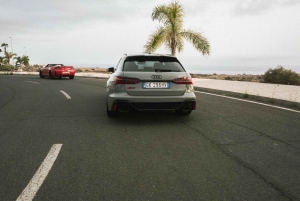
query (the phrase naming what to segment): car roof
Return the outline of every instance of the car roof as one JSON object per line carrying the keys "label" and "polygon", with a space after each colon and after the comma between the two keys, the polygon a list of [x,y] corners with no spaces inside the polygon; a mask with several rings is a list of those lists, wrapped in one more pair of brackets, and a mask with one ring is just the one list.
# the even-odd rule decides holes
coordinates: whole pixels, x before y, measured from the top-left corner
{"label": "car roof", "polygon": [[167,54],[124,54],[125,57],[142,56],[157,56],[155,57],[159,56],[170,57],[175,57],[175,56]]}

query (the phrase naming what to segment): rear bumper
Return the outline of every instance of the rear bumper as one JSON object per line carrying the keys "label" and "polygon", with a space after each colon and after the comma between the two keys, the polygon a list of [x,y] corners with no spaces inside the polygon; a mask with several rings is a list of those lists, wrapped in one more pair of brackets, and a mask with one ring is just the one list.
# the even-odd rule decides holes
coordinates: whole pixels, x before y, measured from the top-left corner
{"label": "rear bumper", "polygon": [[138,110],[178,110],[183,107],[192,103],[192,106],[195,110],[196,104],[196,95],[192,92],[182,94],[184,95],[176,96],[131,96],[126,93],[127,92],[123,92],[115,93],[117,92],[109,93],[112,91],[116,91],[114,90],[109,90],[109,88],[108,87],[107,94],[107,106],[108,110],[115,111],[117,107],[121,106],[128,107],[131,109]]}
{"label": "rear bumper", "polygon": [[54,73],[55,77],[66,77],[75,76],[75,71],[69,71],[55,70],[55,75]]}
{"label": "rear bumper", "polygon": [[196,101],[194,100],[188,100],[181,102],[132,102],[121,100],[117,100],[113,102],[110,108],[111,111],[122,111],[135,110],[139,111],[154,110],[180,110],[184,108],[186,108],[184,109],[190,108],[190,110],[195,110],[196,108]]}

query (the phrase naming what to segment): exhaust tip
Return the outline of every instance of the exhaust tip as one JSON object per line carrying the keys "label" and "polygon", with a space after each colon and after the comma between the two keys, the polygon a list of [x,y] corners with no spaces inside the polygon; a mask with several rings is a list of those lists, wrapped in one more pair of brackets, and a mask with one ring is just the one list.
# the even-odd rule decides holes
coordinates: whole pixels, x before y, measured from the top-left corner
{"label": "exhaust tip", "polygon": [[120,107],[119,110],[119,112],[125,113],[130,111],[131,110],[127,107]]}
{"label": "exhaust tip", "polygon": [[183,107],[182,111],[185,112],[191,111],[192,109],[192,107],[190,106],[187,106]]}

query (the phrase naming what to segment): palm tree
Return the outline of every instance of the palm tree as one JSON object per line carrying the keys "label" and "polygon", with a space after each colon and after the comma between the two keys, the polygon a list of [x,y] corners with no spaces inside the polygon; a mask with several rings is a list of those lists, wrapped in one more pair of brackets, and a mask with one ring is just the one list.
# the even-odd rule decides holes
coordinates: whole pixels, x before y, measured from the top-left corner
{"label": "palm tree", "polygon": [[23,57],[18,56],[20,57],[15,57],[12,59],[16,60],[16,66],[19,65],[20,65],[23,66],[21,65],[28,66],[29,64],[29,57],[27,56],[21,56]]}
{"label": "palm tree", "polygon": [[22,58],[20,57],[15,57],[12,59],[16,60],[16,66],[24,64],[23,63]]}
{"label": "palm tree", "polygon": [[25,66],[29,66],[29,56],[22,56],[21,61],[22,59],[22,61]]}
{"label": "palm tree", "polygon": [[2,64],[5,64],[3,65],[8,64],[9,64],[7,59],[5,58],[7,57],[2,57]]}
{"label": "palm tree", "polygon": [[206,54],[209,55],[210,53],[210,45],[208,41],[202,34],[189,29],[182,29],[183,23],[183,8],[176,0],[168,5],[162,5],[155,7],[152,13],[152,21],[157,20],[163,23],[163,26],[159,26],[155,32],[151,35],[150,35],[149,39],[144,47],[145,49],[145,53],[150,53],[154,52],[157,48],[163,44],[170,50],[173,56],[177,55],[176,54],[176,50],[179,52],[183,50],[183,39],[185,39],[190,42],[191,42],[194,47],[204,55]]}
{"label": "palm tree", "polygon": [[5,55],[4,59],[5,57],[4,61],[5,63],[10,64],[11,57],[12,58],[14,58],[12,57],[18,55],[16,53],[8,52],[5,51]]}
{"label": "palm tree", "polygon": [[4,47],[4,54],[6,51],[7,46],[8,48],[8,44],[4,43],[2,43],[1,47]]}

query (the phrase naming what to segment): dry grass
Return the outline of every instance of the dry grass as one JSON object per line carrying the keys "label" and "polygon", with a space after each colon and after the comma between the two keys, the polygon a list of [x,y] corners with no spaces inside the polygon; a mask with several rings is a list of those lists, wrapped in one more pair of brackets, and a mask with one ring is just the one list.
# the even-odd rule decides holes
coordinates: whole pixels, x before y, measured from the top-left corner
{"label": "dry grass", "polygon": [[213,79],[222,80],[242,81],[255,82],[263,82],[263,78],[262,75],[251,75],[247,74],[239,75],[241,74],[235,75],[217,74],[191,74],[192,77],[195,78]]}
{"label": "dry grass", "polygon": [[106,68],[98,68],[100,67],[92,68],[85,68],[75,67],[75,72],[78,73],[82,72],[85,73],[102,73],[107,74],[110,73],[106,71]]}

